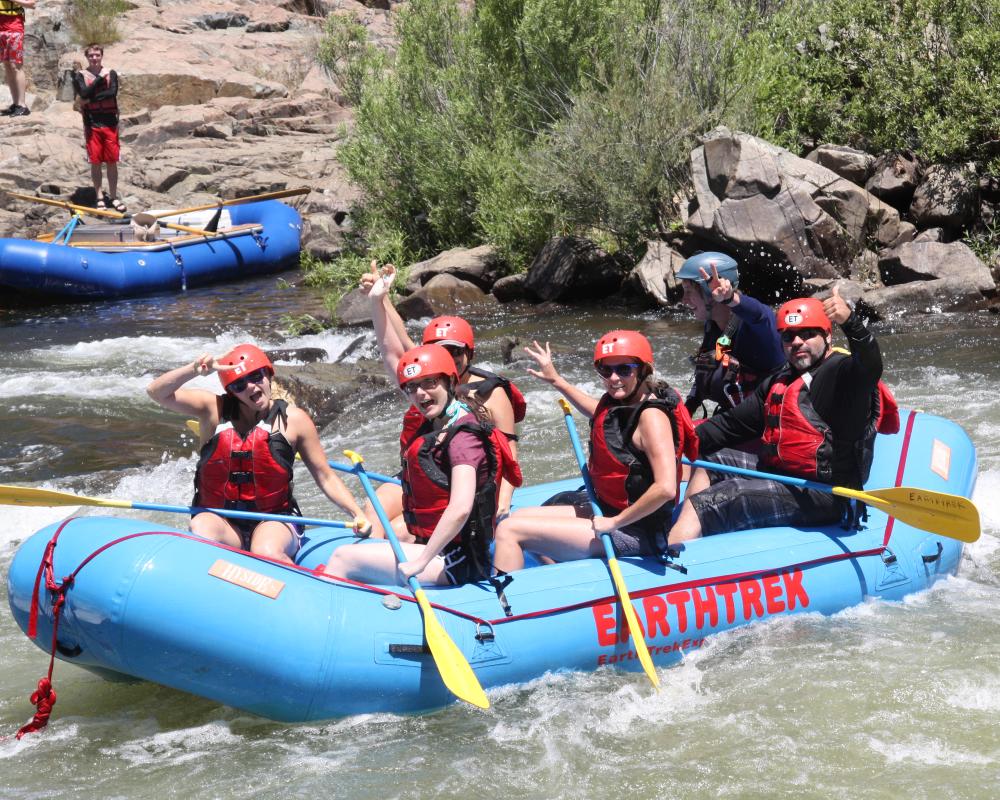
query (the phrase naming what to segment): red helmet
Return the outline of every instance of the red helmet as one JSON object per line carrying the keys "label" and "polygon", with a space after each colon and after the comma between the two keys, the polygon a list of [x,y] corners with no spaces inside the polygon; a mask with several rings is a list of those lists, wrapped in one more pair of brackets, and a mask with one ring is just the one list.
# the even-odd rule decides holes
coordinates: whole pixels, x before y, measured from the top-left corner
{"label": "red helmet", "polygon": [[452,316],[443,316],[432,319],[423,332],[423,345],[433,344],[463,346],[471,352],[474,350],[474,337],[473,330],[469,323],[460,317]]}
{"label": "red helmet", "polygon": [[225,389],[231,383],[244,375],[251,373],[261,368],[266,368],[272,377],[274,373],[274,367],[267,355],[259,348],[251,344],[241,344],[222,357],[219,362],[219,366],[227,366],[232,365],[233,368],[218,372],[220,381]]}
{"label": "red helmet", "polygon": [[631,357],[653,369],[653,354],[651,346],[647,338],[637,331],[621,330],[615,330],[607,333],[601,337],[595,345],[594,358],[595,363],[609,357]]}
{"label": "red helmet", "polygon": [[824,310],[822,302],[815,298],[799,298],[784,303],[777,312],[777,331],[816,328],[830,334],[832,329],[831,322]]}
{"label": "red helmet", "polygon": [[457,379],[458,375],[453,358],[443,346],[436,344],[417,346],[405,352],[398,362],[397,369],[397,380],[400,387],[405,386],[410,381],[438,375],[443,375]]}

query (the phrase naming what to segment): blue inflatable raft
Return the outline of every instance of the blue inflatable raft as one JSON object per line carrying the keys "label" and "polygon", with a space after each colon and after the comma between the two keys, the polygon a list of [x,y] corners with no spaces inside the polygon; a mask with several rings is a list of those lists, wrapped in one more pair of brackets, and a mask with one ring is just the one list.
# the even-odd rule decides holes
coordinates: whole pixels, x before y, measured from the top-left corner
{"label": "blue inflatable raft", "polygon": [[155,241],[136,241],[132,227],[122,224],[96,224],[76,226],[69,244],[19,239],[0,239],[0,285],[25,294],[53,298],[103,299],[162,292],[175,292],[215,282],[237,280],[296,267],[299,262],[301,217],[295,209],[275,199],[227,206],[231,223],[210,237],[162,227]]}
{"label": "blue inflatable raft", "polygon": [[[405,589],[334,581],[315,571],[346,538],[315,528],[300,555],[300,568],[285,567],[141,521],[85,516],[43,529],[22,543],[9,570],[9,603],[17,623],[26,631],[34,614],[36,644],[48,653],[53,637],[53,602],[58,593],[46,589],[46,573],[58,583],[72,574],[55,637],[58,658],[102,674],[111,671],[173,687],[278,721],[319,720],[360,713],[428,711],[453,702],[424,643],[421,613]],[[963,543],[943,535],[916,530],[871,508],[864,530],[771,528],[721,535],[689,543],[671,563],[631,557],[618,560],[655,663],[662,668],[701,646],[709,635],[771,617],[804,612],[831,614],[874,596],[895,601],[957,571]],[[488,583],[426,589],[437,616],[487,689],[530,680],[553,670],[589,671],[607,665],[638,671],[640,664],[623,627],[606,562],[594,559],[521,570],[504,590],[508,611]],[[976,451],[961,427],[935,416],[903,412],[903,433],[879,439],[869,488],[912,486],[969,497],[976,478]],[[577,479],[520,490],[518,504],[536,504],[559,490],[578,487]],[[51,571],[41,569],[51,551]]]}

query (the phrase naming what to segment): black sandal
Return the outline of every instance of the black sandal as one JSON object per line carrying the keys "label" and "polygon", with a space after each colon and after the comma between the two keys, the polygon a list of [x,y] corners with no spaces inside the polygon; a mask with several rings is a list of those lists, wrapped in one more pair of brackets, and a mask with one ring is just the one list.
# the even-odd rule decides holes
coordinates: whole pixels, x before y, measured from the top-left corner
{"label": "black sandal", "polygon": [[127,211],[127,207],[118,197],[110,199],[110,203],[111,207],[116,211],[120,213],[123,213]]}

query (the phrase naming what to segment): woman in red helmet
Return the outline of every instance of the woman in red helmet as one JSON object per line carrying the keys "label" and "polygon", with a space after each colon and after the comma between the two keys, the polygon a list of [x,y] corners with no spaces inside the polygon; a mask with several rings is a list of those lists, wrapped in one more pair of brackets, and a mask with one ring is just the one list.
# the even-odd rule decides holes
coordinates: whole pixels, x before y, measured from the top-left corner
{"label": "woman in red helmet", "polygon": [[[524,397],[515,384],[500,375],[472,366],[475,349],[473,328],[466,320],[455,316],[440,316],[431,320],[423,330],[422,344],[439,344],[452,355],[460,384],[472,389],[475,399],[485,407],[497,429],[507,436],[511,451],[516,459],[516,424],[524,418],[526,409]],[[395,277],[395,268],[390,264],[379,270],[374,260],[370,271],[361,278],[361,290],[367,293],[372,304],[372,315],[380,350],[394,359],[414,347],[401,318],[389,299],[389,292]],[[402,513],[402,494],[400,488],[392,484],[381,484],[377,493],[398,535],[404,539],[407,535]],[[422,416],[411,406],[404,416],[400,444],[402,452],[422,422]],[[505,481],[501,486],[498,502],[501,517],[509,512],[514,487]],[[367,517],[373,520],[373,536],[385,536],[369,503],[365,508]]]}
{"label": "woman in red helmet", "polygon": [[[292,493],[293,462],[298,453],[323,493],[355,519],[356,530],[366,531],[370,527],[351,493],[329,466],[314,423],[305,411],[272,397],[273,366],[266,354],[254,345],[242,344],[218,359],[206,354],[155,379],[146,389],[151,398],[166,409],[198,417],[201,433],[201,450],[195,478],[194,506],[298,515],[299,511]],[[283,522],[228,519],[206,510],[191,518],[191,531],[203,537],[288,563],[299,547],[300,528]],[[221,396],[205,390],[181,388],[188,380],[217,371],[225,393]]]}
{"label": "woman in red helmet", "polygon": [[616,330],[603,335],[595,345],[594,366],[605,386],[603,397],[595,398],[565,380],[554,367],[549,344],[524,348],[540,367],[528,372],[552,385],[591,420],[589,472],[603,515],[594,517],[587,497],[568,498],[572,502],[517,510],[497,527],[495,565],[499,572],[523,568],[525,550],[559,561],[603,556],[604,550],[599,535],[610,532],[618,555],[650,555],[663,551],[679,484],[681,454],[693,455],[688,446],[694,440],[691,418],[678,392],[662,381],[653,381],[653,353],[647,338],[635,331]]}
{"label": "woman in red helmet", "polygon": [[455,585],[491,577],[489,547],[493,537],[499,488],[502,479],[520,485],[520,472],[503,435],[487,421],[488,414],[472,400],[471,406],[457,397],[460,387],[453,358],[444,347],[434,344],[414,348],[391,361],[401,390],[423,421],[402,454],[403,514],[411,541],[402,545],[407,561],[398,565],[388,542],[367,542],[334,549],[325,571],[338,577],[393,584],[398,572],[404,581],[414,575],[422,581]]}

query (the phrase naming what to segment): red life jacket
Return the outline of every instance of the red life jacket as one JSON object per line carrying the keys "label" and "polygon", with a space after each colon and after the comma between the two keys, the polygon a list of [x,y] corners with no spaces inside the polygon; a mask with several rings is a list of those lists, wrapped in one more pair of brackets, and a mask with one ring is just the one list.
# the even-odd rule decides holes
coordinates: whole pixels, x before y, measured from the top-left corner
{"label": "red life jacket", "polygon": [[[522,421],[526,413],[526,402],[524,396],[514,383],[508,379],[491,372],[477,368],[469,367],[468,372],[484,380],[473,383],[473,387],[480,402],[487,402],[493,391],[498,387],[503,388],[511,403],[514,413],[514,419],[515,423]],[[424,425],[425,419],[416,408],[410,405],[404,415],[403,426],[400,437],[400,453],[402,458],[417,432]],[[505,434],[507,438],[516,441],[517,437],[512,434]]]}
{"label": "red life jacket", "polygon": [[[84,112],[113,114],[117,115],[119,111],[116,97],[88,100],[81,100],[81,108]],[[87,86],[90,87],[98,80],[102,79],[104,76],[95,76],[89,69],[85,69],[80,71]]]}
{"label": "red life jacket", "polygon": [[[601,505],[619,512],[641,497],[653,482],[653,472],[647,456],[630,442],[642,411],[650,407],[660,409],[669,419],[674,442],[677,482],[675,498],[679,495],[681,479],[681,457],[697,458],[697,438],[692,420],[679,394],[671,386],[657,392],[657,396],[635,405],[618,405],[606,394],[602,397],[591,421],[590,454],[588,466],[595,492]],[[666,504],[643,521],[644,526],[668,525],[674,502]]]}
{"label": "red life jacket", "polygon": [[294,451],[283,434],[271,429],[279,415],[287,424],[287,402],[275,399],[267,417],[256,424],[245,438],[241,438],[230,421],[236,412],[227,396],[223,406],[223,417],[212,438],[201,450],[195,477],[195,494],[193,506],[261,511],[267,513],[283,513],[297,508],[292,493]]}
{"label": "red life jacket", "polygon": [[[801,478],[860,489],[868,478],[873,458],[875,433],[892,434],[898,432],[900,423],[896,400],[883,382],[879,381],[873,392],[870,420],[861,437],[856,441],[837,440],[830,427],[815,410],[804,375],[786,371],[775,377],[765,398],[765,425],[760,453],[760,463],[763,468]],[[822,363],[850,357],[841,353],[834,353]]]}
{"label": "red life jacket", "polygon": [[403,515],[409,531],[421,542],[426,542],[433,532],[450,500],[450,463],[448,459],[448,447],[455,434],[464,431],[472,432],[481,440],[486,458],[487,476],[482,485],[478,486],[472,512],[454,541],[464,548],[483,577],[489,577],[489,546],[493,539],[500,483],[503,478],[516,487],[522,484],[521,469],[511,453],[506,437],[494,427],[482,424],[471,414],[467,414],[447,428],[444,438],[439,442],[440,430],[432,430],[429,422],[420,429],[410,443],[402,459]]}

